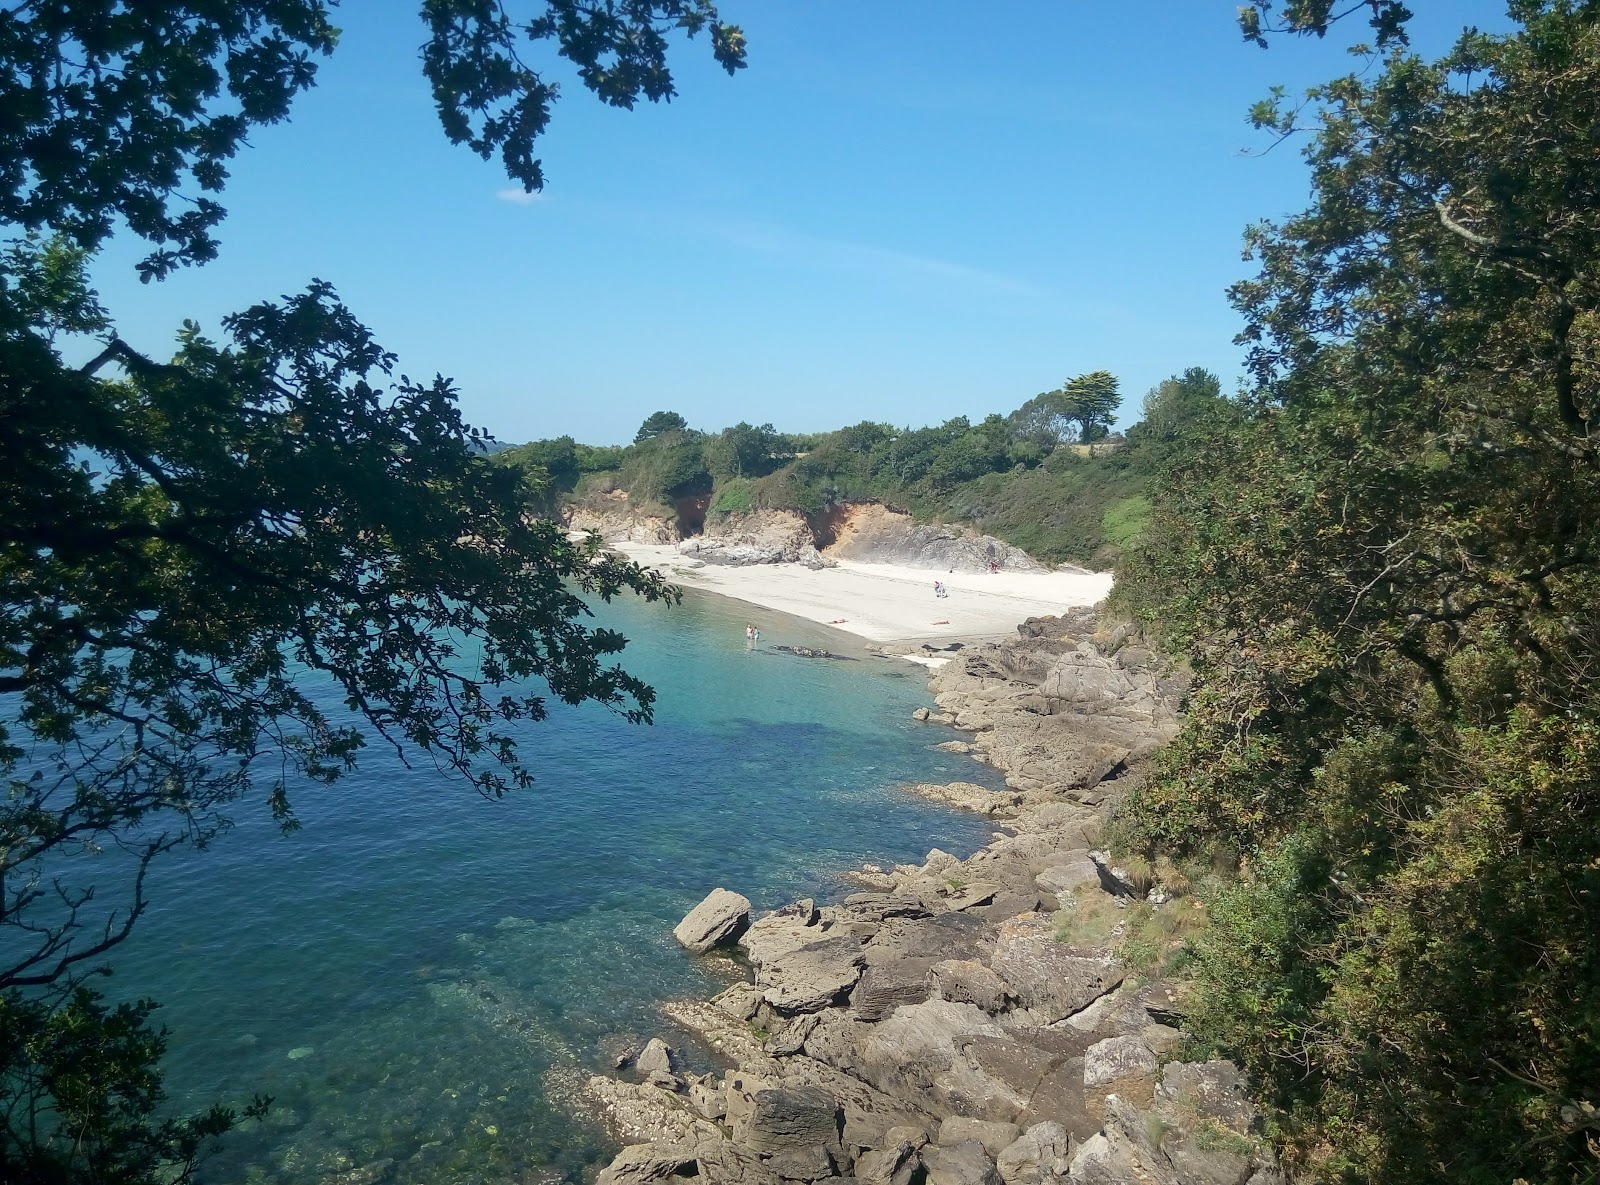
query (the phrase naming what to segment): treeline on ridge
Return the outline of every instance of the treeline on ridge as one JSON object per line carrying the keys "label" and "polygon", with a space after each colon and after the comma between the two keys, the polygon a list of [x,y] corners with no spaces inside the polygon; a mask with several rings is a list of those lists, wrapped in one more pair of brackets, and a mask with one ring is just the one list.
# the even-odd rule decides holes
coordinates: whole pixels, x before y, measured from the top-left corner
{"label": "treeline on ridge", "polygon": [[1121,435],[1111,430],[1122,399],[1117,378],[1104,370],[1081,375],[1027,401],[1008,415],[992,414],[975,424],[965,416],[917,429],[867,421],[829,432],[792,434],[745,422],[711,433],[694,430],[680,414],[663,410],[647,417],[629,446],[590,446],[566,437],[536,441],[498,453],[496,460],[521,467],[539,491],[539,509],[554,513],[563,502],[592,503],[620,492],[636,507],[669,506],[683,499],[703,499],[709,520],[766,508],[816,516],[839,504],[878,502],[926,520],[968,522],[1045,560],[1109,565],[1149,520],[1148,486],[1177,438],[1227,405],[1217,377],[1193,367],[1159,384],[1144,398],[1143,419]]}

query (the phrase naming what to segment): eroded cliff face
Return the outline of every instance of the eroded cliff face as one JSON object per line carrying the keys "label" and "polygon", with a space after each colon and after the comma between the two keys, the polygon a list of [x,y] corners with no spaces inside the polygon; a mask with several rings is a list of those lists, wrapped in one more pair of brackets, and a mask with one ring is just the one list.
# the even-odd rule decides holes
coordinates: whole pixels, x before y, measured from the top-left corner
{"label": "eroded cliff face", "polygon": [[634,505],[623,491],[594,495],[580,503],[574,503],[564,508],[564,523],[570,531],[595,532],[608,542],[627,542],[655,545],[669,545],[677,543],[683,538],[683,528],[677,512],[660,505],[642,507]]}
{"label": "eroded cliff face", "polygon": [[686,555],[709,563],[740,566],[754,564],[796,563],[813,568],[828,566],[816,547],[816,538],[809,521],[796,512],[766,509],[760,509],[741,514],[716,516],[707,519],[704,533],[681,544],[679,550]]}
{"label": "eroded cliff face", "polygon": [[946,571],[983,572],[996,563],[1005,571],[1039,572],[1047,570],[1025,552],[991,536],[982,535],[970,527],[942,524],[918,524],[911,516],[895,512],[875,503],[849,507],[834,528],[837,536],[824,552],[832,558]]}
{"label": "eroded cliff face", "polygon": [[789,510],[759,509],[740,514],[707,516],[705,497],[681,499],[672,510],[658,505],[634,505],[623,492],[594,495],[565,509],[567,526],[576,531],[598,531],[607,541],[676,546],[687,556],[708,563],[731,565],[795,563],[822,568],[837,560],[896,565],[938,571],[983,572],[993,563],[1006,571],[1042,572],[1048,570],[1024,552],[1002,541],[959,525],[917,524],[911,517],[875,504],[839,506],[822,515],[808,516]]}
{"label": "eroded cliff face", "polygon": [[1012,788],[999,794],[971,784],[912,789],[996,820],[996,840],[967,860],[933,849],[922,864],[853,873],[862,890],[823,908],[806,899],[752,920],[746,899],[719,889],[679,927],[678,939],[692,949],[736,941],[755,973],[709,1001],[677,1001],[663,1010],[675,1025],[698,1034],[729,1068],[718,1073],[690,1075],[661,1041],[651,1041],[622,1076],[591,1078],[587,1093],[628,1146],[599,1177],[599,1185],[644,1185],[671,1177],[752,1185],[848,1180],[875,1185],[1264,1185],[1280,1180],[1238,1070],[1226,1062],[1177,1061],[1183,1010],[1182,987],[1146,967],[1141,980],[1123,960],[1123,933],[1183,904],[1115,867],[1097,847],[1102,819],[1094,804],[1175,728],[1183,683],[1142,653],[1127,631],[1099,631],[1091,614],[1030,620],[1014,640],[961,653],[934,678],[940,708],[976,732],[968,745],[1006,771]]}

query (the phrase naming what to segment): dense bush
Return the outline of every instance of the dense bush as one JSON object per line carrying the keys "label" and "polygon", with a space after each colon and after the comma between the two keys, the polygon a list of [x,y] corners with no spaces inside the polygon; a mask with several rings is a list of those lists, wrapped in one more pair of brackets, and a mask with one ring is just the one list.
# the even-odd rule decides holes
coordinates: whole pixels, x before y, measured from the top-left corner
{"label": "dense bush", "polygon": [[[1124,807],[1121,838],[1155,853],[1231,845],[1246,854],[1236,886],[1213,901],[1211,931],[1197,943],[1189,1028],[1202,1047],[1235,1058],[1250,1072],[1299,1177],[1326,1182],[1591,1182],[1600,1177],[1600,523],[1600,160],[1600,7],[1528,0],[1511,6],[1520,26],[1506,37],[1469,34],[1443,62],[1427,64],[1396,45],[1378,71],[1334,82],[1311,97],[1323,125],[1311,148],[1316,204],[1302,216],[1255,233],[1262,275],[1237,287],[1257,388],[1178,433],[1153,495],[1153,520],[1120,568],[1121,596],[1193,664],[1188,724],[1155,778]],[[1166,431],[1155,414],[1139,435]]]}

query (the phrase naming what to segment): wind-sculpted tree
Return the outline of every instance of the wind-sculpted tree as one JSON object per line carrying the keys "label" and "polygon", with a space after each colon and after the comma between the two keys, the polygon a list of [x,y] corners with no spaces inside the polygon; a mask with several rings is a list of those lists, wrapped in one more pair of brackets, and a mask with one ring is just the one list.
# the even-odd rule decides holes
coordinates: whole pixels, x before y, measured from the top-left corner
{"label": "wind-sculpted tree", "polygon": [[1016,440],[1028,443],[1047,453],[1059,445],[1076,441],[1091,442],[1103,438],[1109,431],[1121,402],[1118,379],[1108,371],[1100,370],[1068,379],[1060,388],[1039,394],[1025,403],[1008,417]]}
{"label": "wind-sculpted tree", "polygon": [[1069,380],[1063,385],[1062,392],[1065,415],[1079,426],[1079,439],[1087,443],[1104,438],[1109,432],[1121,403],[1118,379],[1108,371],[1100,370],[1081,375]]}
{"label": "wind-sculpted tree", "polygon": [[[148,864],[173,846],[204,843],[226,826],[229,804],[257,795],[291,827],[290,786],[333,783],[373,740],[441,764],[490,797],[529,783],[515,745],[519,726],[545,717],[548,699],[599,701],[637,722],[651,718],[651,690],[612,662],[624,639],[589,625],[585,595],[669,597],[661,581],[524,514],[532,492],[516,467],[489,464],[446,379],[411,381],[325,284],[227,317],[219,342],[186,325],[170,359],[124,341],[84,281],[85,255],[121,225],[153,246],[139,268],[146,281],[214,257],[226,167],[253,127],[283,119],[336,41],[328,0],[65,0],[6,6],[0,22],[0,220],[17,231],[0,271],[0,778],[0,1180],[180,1180],[202,1144],[232,1122],[224,1111],[165,1128],[146,1008],[107,1012],[80,982],[138,921]],[[601,100],[619,106],[672,96],[668,36],[709,31],[715,58],[731,72],[743,64],[742,39],[707,0],[536,1],[422,0],[423,64],[445,132],[533,190],[544,178],[532,148],[548,121],[558,88],[526,60],[548,45]],[[350,715],[330,718],[305,693],[306,673],[337,685]],[[98,337],[84,366],[67,365],[63,345]],[[121,848],[124,860],[101,861],[78,858]],[[120,869],[123,894],[103,881]]]}
{"label": "wind-sculpted tree", "polygon": [[[1218,430],[1186,434],[1156,500],[1156,520],[1123,584],[1146,614],[1188,650],[1196,673],[1189,725],[1159,778],[1130,804],[1131,829],[1149,844],[1195,849],[1222,844],[1250,853],[1242,883],[1213,904],[1213,931],[1200,947],[1191,1030],[1244,1064],[1259,1084],[1296,1168],[1309,1180],[1393,1182],[1594,1181],[1600,1159],[1600,608],[1600,105],[1600,6],[1563,0],[1516,0],[1514,33],[1468,34],[1438,63],[1411,56],[1389,5],[1372,6],[1387,52],[1367,73],[1329,82],[1291,113],[1257,112],[1280,135],[1319,121],[1308,151],[1316,201],[1303,215],[1251,232],[1262,274],[1235,289],[1257,389]],[[1295,5],[1291,26],[1318,32],[1312,5]]]}

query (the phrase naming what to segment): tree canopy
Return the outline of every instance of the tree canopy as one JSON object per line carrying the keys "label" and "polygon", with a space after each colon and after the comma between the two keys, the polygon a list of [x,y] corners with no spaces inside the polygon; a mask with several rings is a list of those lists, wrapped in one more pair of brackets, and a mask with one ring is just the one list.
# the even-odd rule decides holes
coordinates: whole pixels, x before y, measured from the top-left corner
{"label": "tree canopy", "polygon": [[689,423],[680,413],[669,411],[658,411],[651,414],[643,421],[634,438],[634,443],[638,444],[658,437],[670,432],[687,432]]}
{"label": "tree canopy", "polygon": [[[1589,1181],[1600,1167],[1600,931],[1593,925],[1600,889],[1600,547],[1600,192],[1600,7],[1560,0],[1518,0],[1508,35],[1469,33],[1439,62],[1411,55],[1397,26],[1371,69],[1318,87],[1281,134],[1313,122],[1311,209],[1250,235],[1261,273],[1234,289],[1255,386],[1246,398],[1185,436],[1155,495],[1155,521],[1123,572],[1123,595],[1188,655],[1196,676],[1188,725],[1159,778],[1137,791],[1123,818],[1131,838],[1152,848],[1245,853],[1241,882],[1212,905],[1213,931],[1199,946],[1191,1030],[1251,1072],[1298,1174],[1319,1181]],[[1292,25],[1317,33],[1330,5],[1293,5]]]}
{"label": "tree canopy", "polygon": [[[463,423],[448,379],[411,380],[324,282],[226,317],[217,340],[186,323],[167,357],[123,340],[85,280],[86,256],[120,226],[152,247],[138,268],[147,281],[213,258],[227,168],[253,128],[283,119],[336,43],[331,0],[67,0],[0,11],[0,219],[13,233],[0,268],[0,705],[0,1176],[8,1180],[174,1180],[186,1173],[201,1145],[233,1121],[222,1110],[175,1127],[160,1118],[159,1039],[145,1028],[148,1005],[107,1011],[82,983],[143,912],[144,868],[164,850],[214,837],[241,796],[259,798],[292,827],[290,786],[334,783],[373,741],[438,762],[490,797],[528,783],[516,732],[545,715],[549,699],[601,702],[637,722],[651,718],[652,691],[613,662],[623,638],[588,624],[587,596],[671,596],[659,579],[579,543],[525,511],[540,491],[519,469],[485,460],[482,434]],[[423,62],[444,132],[533,190],[544,180],[533,146],[549,121],[557,86],[527,60],[545,46],[570,63],[588,89],[613,106],[670,98],[669,38],[708,32],[714,57],[731,72],[743,64],[743,37],[705,0],[484,4],[474,0],[422,0]],[[334,719],[317,710],[299,681],[309,671],[340,686],[350,715]],[[122,847],[133,857],[123,895],[108,891],[98,850]],[[85,365],[67,365],[64,346],[98,338]]]}

